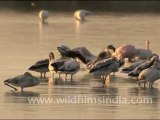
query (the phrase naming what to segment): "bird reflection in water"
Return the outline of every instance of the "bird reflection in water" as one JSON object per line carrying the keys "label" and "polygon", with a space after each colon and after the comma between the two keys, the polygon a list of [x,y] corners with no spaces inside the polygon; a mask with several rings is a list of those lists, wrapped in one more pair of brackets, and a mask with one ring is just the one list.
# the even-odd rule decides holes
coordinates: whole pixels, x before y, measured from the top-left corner
{"label": "bird reflection in water", "polygon": [[41,23],[43,22],[39,22],[38,27],[39,32],[39,36],[40,40],[43,40],[43,36],[46,36],[44,34],[46,30],[44,29],[47,29],[49,25],[49,23],[47,22]]}
{"label": "bird reflection in water", "polygon": [[23,92],[11,90],[11,91],[5,93],[4,95],[5,97],[4,96],[5,100],[3,100],[7,103],[29,103],[28,98],[35,97],[39,97],[40,95],[40,93],[31,91],[25,91]]}
{"label": "bird reflection in water", "polygon": [[129,89],[129,94],[130,94],[135,97],[135,96],[140,97],[144,98],[143,97],[151,98],[152,99],[152,103],[158,103],[159,96],[158,98],[158,96],[160,92],[158,88],[144,88],[138,87],[134,87]]}
{"label": "bird reflection in water", "polygon": [[28,91],[23,91],[23,92],[11,90],[11,91],[5,93],[5,96],[12,96],[21,97],[19,96],[23,97],[21,96],[26,97],[38,97],[39,95],[39,93],[38,92]]}
{"label": "bird reflection in water", "polygon": [[76,30],[77,40],[79,37],[80,32],[80,28],[81,22],[80,21],[75,20],[75,24]]}

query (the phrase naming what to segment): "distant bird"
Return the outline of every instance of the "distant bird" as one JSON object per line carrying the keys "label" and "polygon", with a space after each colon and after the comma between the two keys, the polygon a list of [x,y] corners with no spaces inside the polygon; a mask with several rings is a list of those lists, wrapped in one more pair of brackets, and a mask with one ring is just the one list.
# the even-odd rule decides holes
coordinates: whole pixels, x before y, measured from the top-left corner
{"label": "distant bird", "polygon": [[45,23],[47,18],[48,18],[49,14],[48,10],[41,10],[39,13],[39,18],[40,18],[42,23]]}
{"label": "distant bird", "polygon": [[21,88],[21,92],[23,92],[23,88],[35,86],[39,84],[40,82],[40,80],[33,76],[28,72],[26,72],[22,75],[19,75],[13,78],[8,79],[4,81],[4,84],[16,90],[18,90],[14,87],[12,86],[20,87]]}
{"label": "distant bird", "polygon": [[66,60],[68,59],[64,60],[55,62],[50,65],[53,66],[54,69],[57,73],[61,74],[65,74],[66,76],[65,75],[65,80],[67,80],[67,75],[70,74],[71,76],[71,82],[73,78],[73,75],[77,73],[80,69],[80,65],[78,61],[74,59],[70,58],[71,59]]}
{"label": "distant bird", "polygon": [[40,74],[41,79],[42,78],[46,78],[46,73],[49,72],[48,66],[49,64],[49,59],[42,59],[44,60],[40,60],[38,61],[30,67],[27,69],[33,71],[41,73]]}
{"label": "distant bird", "polygon": [[94,13],[91,12],[86,10],[76,10],[78,11],[74,12],[74,16],[76,20],[83,22],[85,21],[85,17]]}
{"label": "distant bird", "polygon": [[130,61],[135,58],[136,52],[135,46],[129,44],[125,44],[121,46],[116,49],[113,45],[109,45],[107,46],[108,50],[113,50],[114,53],[111,55],[113,56],[117,58],[117,59],[121,59],[128,58],[129,60]]}
{"label": "distant bird", "polygon": [[124,61],[122,60],[118,60],[115,58],[111,58],[103,60],[102,60],[96,63],[89,72],[92,73],[94,73],[96,75],[100,75],[102,77],[103,85],[104,87],[106,79],[108,75],[112,72],[116,72],[120,69],[118,68],[121,67],[124,63]]}
{"label": "distant bird", "polygon": [[139,74],[138,78],[139,82],[139,84],[140,86],[143,82],[145,88],[145,84],[148,83],[149,83],[149,88],[152,88],[153,86],[154,81],[158,80],[159,78],[160,80],[160,70],[153,68],[148,68],[144,70]]}
{"label": "distant bird", "polygon": [[155,62],[156,60],[157,62],[158,56],[153,56],[150,61],[147,61],[141,64],[134,69],[130,72],[129,71],[128,76],[135,77],[137,78],[142,71],[146,69],[151,67]]}

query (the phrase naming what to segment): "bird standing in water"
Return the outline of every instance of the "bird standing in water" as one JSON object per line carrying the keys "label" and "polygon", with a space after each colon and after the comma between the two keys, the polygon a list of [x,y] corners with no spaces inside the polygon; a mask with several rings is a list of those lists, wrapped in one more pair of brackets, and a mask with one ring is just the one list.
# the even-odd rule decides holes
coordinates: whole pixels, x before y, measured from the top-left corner
{"label": "bird standing in water", "polygon": [[39,17],[42,23],[45,23],[47,18],[48,18],[49,14],[48,10],[41,10],[39,13]]}
{"label": "bird standing in water", "polygon": [[94,13],[91,12],[86,10],[76,10],[78,11],[74,12],[74,16],[76,20],[83,22],[86,20],[85,17]]}
{"label": "bird standing in water", "polygon": [[120,67],[124,64],[124,60],[118,60],[115,58],[108,58],[110,59],[105,59],[97,62],[97,63],[93,65],[92,69],[88,72],[93,73],[96,75],[100,75],[102,78],[103,83],[102,81],[103,85],[104,87],[105,85],[106,79],[108,75],[110,75],[111,72],[117,72],[119,70],[119,66]]}
{"label": "bird standing in water", "polygon": [[69,58],[71,59],[67,59],[63,61],[58,61],[53,63],[52,65],[57,73],[61,74],[65,74],[66,76],[65,77],[66,82],[67,80],[67,75],[70,74],[71,76],[71,82],[73,79],[73,75],[77,73],[80,69],[80,65],[77,59]]}
{"label": "bird standing in water", "polygon": [[48,66],[49,64],[49,60],[47,59],[42,59],[44,60],[40,60],[38,61],[28,68],[28,70],[35,71],[35,72],[39,72],[40,74],[40,78],[46,78],[46,73],[49,72]]}
{"label": "bird standing in water", "polygon": [[4,81],[4,84],[16,90],[18,89],[13,86],[20,87],[21,88],[21,92],[23,92],[23,88],[35,86],[39,84],[40,82],[41,81],[37,78],[33,76],[28,72],[25,72],[23,75],[19,75],[13,78],[8,79]]}

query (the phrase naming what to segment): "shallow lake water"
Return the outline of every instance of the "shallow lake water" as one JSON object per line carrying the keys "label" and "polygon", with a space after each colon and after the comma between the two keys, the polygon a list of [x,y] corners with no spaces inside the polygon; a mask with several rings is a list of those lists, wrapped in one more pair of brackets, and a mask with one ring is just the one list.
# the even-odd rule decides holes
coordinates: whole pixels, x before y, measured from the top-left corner
{"label": "shallow lake water", "polygon": [[[61,13],[51,12],[48,20],[48,24],[40,24],[37,13],[25,13],[0,11],[0,65],[1,77],[0,92],[1,90],[0,99],[0,118],[17,118],[36,119],[40,118],[51,119],[63,119],[61,118],[70,119],[102,119],[139,118],[146,118],[151,119],[160,118],[160,93],[159,95],[160,90],[159,81],[156,82],[156,86],[152,89],[143,89],[138,86],[135,80],[129,78],[124,74],[118,73],[115,77],[111,75],[111,79],[107,84],[106,88],[102,87],[101,79],[88,73],[87,71],[79,71],[74,77],[73,83],[69,79],[66,84],[63,74],[59,80],[57,74],[56,77],[57,83],[48,84],[47,80],[42,79],[40,85],[30,88],[24,89],[24,93],[20,93],[19,91],[15,91],[3,84],[4,80],[24,73],[35,62],[41,59],[48,58],[48,52],[53,51],[57,59],[59,56],[56,50],[56,47],[62,45],[66,45],[72,48],[84,46],[96,55],[106,46],[110,44],[117,46],[127,43],[135,45],[138,48],[145,48],[145,40],[150,40],[150,49],[155,53],[160,53],[160,46],[159,42],[160,36],[160,15],[156,14],[134,14],[112,13],[96,13],[93,15],[87,17],[87,21],[83,23],[76,22],[72,13]],[[103,103],[99,102],[93,103],[38,103],[29,103],[28,98],[50,98],[54,100],[58,98],[64,98],[74,100],[75,97],[101,99],[113,99],[117,97],[124,98],[151,98],[153,103],[137,103],[133,104],[115,103]],[[30,71],[34,76],[39,77],[38,73]],[[47,73],[47,78],[50,78],[50,73]]]}

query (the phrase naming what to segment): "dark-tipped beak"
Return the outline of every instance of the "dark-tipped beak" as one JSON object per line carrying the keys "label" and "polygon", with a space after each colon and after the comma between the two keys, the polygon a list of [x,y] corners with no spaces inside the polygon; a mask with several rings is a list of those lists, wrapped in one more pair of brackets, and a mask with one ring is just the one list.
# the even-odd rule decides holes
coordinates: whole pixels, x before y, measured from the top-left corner
{"label": "dark-tipped beak", "polygon": [[4,81],[4,84],[9,83],[9,80],[11,79],[8,79]]}
{"label": "dark-tipped beak", "polygon": [[10,79],[6,80],[5,79],[4,84],[14,89],[15,90],[16,90],[18,89],[10,85],[9,84],[9,80]]}

